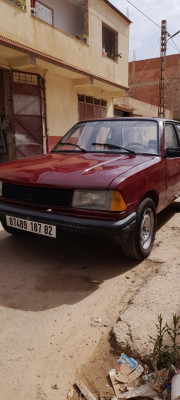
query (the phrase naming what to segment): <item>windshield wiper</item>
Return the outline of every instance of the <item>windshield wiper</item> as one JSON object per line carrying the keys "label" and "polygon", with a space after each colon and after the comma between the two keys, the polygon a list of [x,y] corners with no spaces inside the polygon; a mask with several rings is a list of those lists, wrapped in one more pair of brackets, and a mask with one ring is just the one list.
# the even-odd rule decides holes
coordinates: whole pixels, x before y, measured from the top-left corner
{"label": "windshield wiper", "polygon": [[66,143],[67,142],[61,143],[58,144],[63,146],[64,145],[74,146],[81,150],[81,151],[85,153],[86,152],[88,152],[83,148],[82,148],[77,144],[69,142]]}
{"label": "windshield wiper", "polygon": [[93,145],[100,145],[98,146],[108,147],[110,149],[115,149],[124,150],[130,153],[131,154],[135,154],[133,155],[137,154],[132,150],[130,150],[124,147],[118,146],[117,145],[104,143],[105,144],[101,143],[90,143]]}

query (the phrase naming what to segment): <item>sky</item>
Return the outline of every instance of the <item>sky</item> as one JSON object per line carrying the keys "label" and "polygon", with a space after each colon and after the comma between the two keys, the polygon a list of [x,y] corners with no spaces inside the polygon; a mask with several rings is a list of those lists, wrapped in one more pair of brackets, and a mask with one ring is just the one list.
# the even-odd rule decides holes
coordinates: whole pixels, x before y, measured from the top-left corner
{"label": "sky", "polygon": [[[160,55],[161,20],[167,20],[167,31],[171,36],[180,30],[180,0],[109,0],[113,5],[129,18],[133,22],[130,26],[129,49],[129,61],[147,59],[159,57]],[[180,53],[180,33],[168,40],[167,43],[167,49],[166,54],[168,55]]]}

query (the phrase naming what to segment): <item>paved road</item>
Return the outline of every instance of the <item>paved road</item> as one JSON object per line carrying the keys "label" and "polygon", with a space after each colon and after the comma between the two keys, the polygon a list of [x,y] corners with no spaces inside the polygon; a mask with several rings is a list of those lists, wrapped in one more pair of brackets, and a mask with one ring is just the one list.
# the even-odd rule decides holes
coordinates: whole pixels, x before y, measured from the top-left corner
{"label": "paved road", "polygon": [[[125,310],[131,297],[142,287],[145,281],[154,274],[158,257],[163,258],[165,253],[161,254],[157,253],[161,240],[169,240],[171,234],[169,228],[174,220],[176,228],[180,203],[176,203],[176,208],[170,208],[158,219],[162,229],[157,232],[157,238],[151,258],[139,263],[126,259],[117,245],[91,239],[78,237],[61,238],[57,241],[48,239],[44,237],[27,235],[16,237],[9,236],[1,227],[0,232],[0,366],[0,400],[45,400],[54,399],[62,400],[66,399],[67,391],[74,381],[75,375],[90,358],[101,338],[106,335],[116,321],[120,311]],[[101,318],[103,323],[99,325],[95,323],[94,318]],[[172,234],[178,235],[179,231],[172,230]]]}

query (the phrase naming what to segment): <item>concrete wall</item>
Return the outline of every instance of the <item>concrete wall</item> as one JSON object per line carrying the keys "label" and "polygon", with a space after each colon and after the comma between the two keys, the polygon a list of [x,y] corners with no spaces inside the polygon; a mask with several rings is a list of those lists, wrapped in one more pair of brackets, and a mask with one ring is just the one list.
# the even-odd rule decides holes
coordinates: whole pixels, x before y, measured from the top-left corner
{"label": "concrete wall", "polygon": [[83,33],[84,23],[83,11],[83,7],[76,6],[70,3],[66,0],[67,1],[61,0],[50,0],[52,1],[45,0],[44,2],[43,0],[43,5],[47,5],[47,7],[49,7],[53,10],[53,14],[54,26],[70,34],[75,35],[79,33]]}
{"label": "concrete wall", "polygon": [[[27,12],[22,10],[7,0],[1,0],[0,5],[1,24],[0,29],[0,35],[4,36],[11,40],[13,40],[54,57],[83,70],[91,74],[93,73],[105,79],[112,80],[116,85],[128,86],[128,54],[129,32],[129,23],[117,13],[102,0],[89,0],[89,46],[83,43],[74,37],[63,31],[40,20],[30,14],[30,0],[27,0]],[[107,57],[102,56],[102,21],[117,31],[119,41],[118,50],[123,56],[115,62]],[[57,0],[51,0],[56,14],[55,6],[57,6],[56,24],[58,24],[57,20],[60,12],[60,7]],[[72,18],[71,9],[69,12],[69,24]],[[67,7],[64,11],[68,12]]]}
{"label": "concrete wall", "polygon": [[[106,72],[106,74],[110,79],[123,84],[128,85],[128,69],[129,47],[129,24],[101,0],[89,0],[89,29],[90,39],[92,42],[92,46],[90,50],[92,56],[92,60],[94,58],[94,64],[99,74],[100,72],[102,61]],[[117,63],[113,62],[112,60],[107,57],[102,57],[102,22],[106,24],[110,28],[118,32],[118,53],[122,53],[122,58],[118,59]],[[93,56],[95,53],[95,58]]]}
{"label": "concrete wall", "polygon": [[67,79],[55,74],[51,72],[48,72],[45,78],[47,114],[47,130],[48,136],[57,137],[64,135],[78,120],[78,107],[77,96],[82,93],[86,95],[95,97],[96,98],[102,98],[107,101],[107,116],[113,116],[113,106],[112,99],[109,93],[96,88],[83,88],[81,91],[73,86],[73,80]]}
{"label": "concrete wall", "polygon": [[[113,104],[114,102],[114,107],[119,109],[123,111],[127,111],[131,113],[129,114],[132,116],[152,117],[158,117],[158,107],[151,104],[128,97],[121,97],[117,99],[114,99]],[[166,118],[168,118],[172,119],[173,117],[173,112],[167,109],[166,108],[165,113]]]}
{"label": "concrete wall", "polygon": [[77,98],[76,93],[73,87],[72,81],[55,74],[51,73],[47,73],[46,80],[45,79],[46,93],[47,119],[48,135],[58,136],[62,136],[78,119]]}
{"label": "concrete wall", "polygon": [[[29,55],[16,47],[12,48],[4,47],[4,54],[0,58],[0,63],[24,72],[31,72],[40,74],[45,79],[47,127],[47,137],[50,147],[78,121],[78,94],[83,94],[107,101],[107,117],[113,117],[113,96],[115,92],[123,95],[124,90],[118,87],[128,87],[128,55],[129,33],[129,22],[110,7],[102,0],[88,0],[88,16],[89,36],[89,45],[83,43],[72,36],[82,30],[82,21],[87,20],[86,13],[83,19],[79,7],[76,7],[65,0],[44,0],[44,3],[54,9],[54,21],[55,27],[31,15],[30,0],[26,2],[27,6],[25,11],[6,0],[0,0],[0,12],[1,17],[0,34],[6,38],[60,60],[81,71],[77,72],[54,64],[40,57],[35,57],[32,64]],[[102,55],[102,23],[118,33],[118,51],[123,56],[116,61]],[[98,79],[90,79],[85,77],[94,74]],[[77,11],[78,15],[75,19],[73,13]]]}

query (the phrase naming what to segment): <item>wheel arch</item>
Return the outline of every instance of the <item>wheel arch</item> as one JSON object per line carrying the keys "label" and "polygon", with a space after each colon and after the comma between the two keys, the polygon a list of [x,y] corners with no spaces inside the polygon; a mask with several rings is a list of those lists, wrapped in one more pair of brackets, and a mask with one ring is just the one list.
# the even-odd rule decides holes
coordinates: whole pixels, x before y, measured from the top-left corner
{"label": "wheel arch", "polygon": [[151,191],[146,192],[142,198],[140,202],[140,203],[146,198],[151,198],[154,203],[154,204],[156,208],[156,210],[158,205],[159,199],[158,193],[154,190],[149,190]]}

